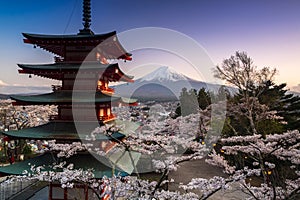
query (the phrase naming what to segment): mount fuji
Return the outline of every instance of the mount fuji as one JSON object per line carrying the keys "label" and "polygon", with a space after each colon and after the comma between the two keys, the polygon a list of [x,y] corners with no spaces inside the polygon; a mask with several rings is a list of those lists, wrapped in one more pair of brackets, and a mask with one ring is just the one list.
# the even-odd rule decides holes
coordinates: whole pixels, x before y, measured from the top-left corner
{"label": "mount fuji", "polygon": [[141,101],[171,101],[178,100],[180,93],[185,86],[188,90],[193,89],[199,90],[201,88],[208,88],[211,90],[217,89],[219,86],[192,79],[182,74],[177,72],[173,69],[164,66],[157,69],[141,78],[138,79],[133,83],[124,84],[115,86],[115,90],[116,94],[126,97],[135,98]]}
{"label": "mount fuji", "polygon": [[147,82],[156,81],[161,81],[159,82],[167,81],[171,81],[173,82],[183,80],[187,80],[188,78],[182,74],[175,71],[175,70],[165,66],[163,66],[139,79],[137,81],[141,82],[144,81],[149,81]]}

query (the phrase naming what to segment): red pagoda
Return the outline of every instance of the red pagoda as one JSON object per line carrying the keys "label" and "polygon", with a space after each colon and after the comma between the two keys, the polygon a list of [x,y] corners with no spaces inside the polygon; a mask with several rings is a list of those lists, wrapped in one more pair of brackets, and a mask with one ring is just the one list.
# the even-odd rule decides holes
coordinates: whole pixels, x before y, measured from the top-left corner
{"label": "red pagoda", "polygon": [[[56,55],[54,58],[55,62],[51,64],[17,64],[20,68],[18,73],[33,75],[61,81],[61,85],[52,85],[52,93],[28,96],[19,96],[15,95],[11,97],[14,106],[39,105],[56,105],[58,110],[58,114],[50,117],[49,123],[35,127],[14,131],[3,132],[5,135],[13,139],[50,140],[54,139],[58,142],[65,143],[69,143],[82,140],[88,135],[97,127],[115,119],[111,109],[112,106],[128,105],[134,105],[137,101],[124,98],[114,95],[114,90],[109,87],[109,83],[118,81],[133,82],[133,77],[123,73],[118,64],[111,64],[112,60],[120,59],[125,60],[132,60],[131,55],[123,48],[118,39],[115,31],[103,34],[95,34],[90,28],[91,17],[90,4],[90,0],[83,0],[83,22],[84,28],[80,30],[78,34],[70,35],[48,35],[23,33],[25,43],[34,45]],[[97,155],[93,155],[88,152],[81,152],[64,161],[68,163],[74,163],[75,167],[86,169],[93,168],[95,177],[99,178],[112,175],[112,171],[110,167],[102,164],[97,160]],[[60,159],[52,152],[48,152],[31,159],[0,168],[0,175],[20,175],[25,170],[29,168],[28,163],[47,166]],[[114,132],[111,136],[103,135],[98,135],[96,139],[106,151],[110,148],[116,139],[122,139],[126,136],[119,132]],[[52,192],[53,184],[50,184],[49,195],[49,199],[54,199]],[[68,199],[68,192],[64,188],[64,195],[62,199]],[[88,194],[85,189],[85,199],[88,199]],[[116,170],[116,173],[122,173],[122,170]],[[74,117],[75,109],[78,114]],[[81,130],[77,131],[77,125]]]}

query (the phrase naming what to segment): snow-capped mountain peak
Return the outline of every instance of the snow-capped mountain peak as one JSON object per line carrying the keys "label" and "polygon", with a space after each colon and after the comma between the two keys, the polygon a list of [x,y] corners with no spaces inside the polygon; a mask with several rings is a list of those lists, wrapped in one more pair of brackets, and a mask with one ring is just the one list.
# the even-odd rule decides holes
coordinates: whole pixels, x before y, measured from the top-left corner
{"label": "snow-capped mountain peak", "polygon": [[170,68],[166,66],[163,66],[141,78],[139,81],[172,81],[187,80],[187,77],[182,74],[177,72],[173,69]]}

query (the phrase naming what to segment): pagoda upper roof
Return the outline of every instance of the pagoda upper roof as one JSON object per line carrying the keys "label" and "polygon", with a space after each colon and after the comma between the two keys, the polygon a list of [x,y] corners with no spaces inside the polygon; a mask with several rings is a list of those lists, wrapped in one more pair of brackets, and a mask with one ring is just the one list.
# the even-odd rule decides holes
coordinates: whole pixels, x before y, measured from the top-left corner
{"label": "pagoda upper roof", "polygon": [[18,64],[18,66],[24,69],[39,70],[55,70],[53,71],[62,70],[77,70],[81,69],[86,70],[101,70],[101,71],[111,67],[119,67],[117,63],[113,64],[101,64],[100,62],[96,62],[78,63],[66,63],[62,62],[63,63],[40,64]]}
{"label": "pagoda upper roof", "polygon": [[[1,133],[10,137],[29,139],[50,140],[83,140],[88,139],[87,137],[99,126],[98,122],[76,122],[76,126],[74,122],[65,122],[53,121],[42,125],[34,127],[18,130],[14,130]],[[104,141],[108,140],[121,139],[125,137],[125,135],[119,132],[115,132],[110,136],[102,134],[96,134],[94,138],[98,141],[100,140]],[[80,131],[78,128],[78,131],[76,127],[80,128]],[[82,130],[85,133],[81,133]]]}
{"label": "pagoda upper roof", "polygon": [[42,34],[26,33],[22,33],[22,35],[28,39],[36,40],[40,39],[47,40],[71,40],[88,39],[90,40],[95,39],[104,40],[108,38],[116,35],[116,31],[111,31],[113,32],[110,32],[102,34],[79,34],[61,35],[52,35]]}
{"label": "pagoda upper roof", "polygon": [[[18,71],[21,73],[33,74],[44,77],[59,80],[63,80],[63,74],[67,72],[77,73],[80,69],[86,73],[89,72],[93,74],[96,73],[102,73],[102,77],[104,77],[110,81],[118,81],[133,82],[133,76],[127,75],[120,69],[118,63],[114,64],[103,64],[99,62],[95,62],[73,63],[69,63],[61,62],[63,63],[41,64],[18,64],[18,66],[23,69]],[[117,73],[115,72],[117,68]]]}
{"label": "pagoda upper roof", "polygon": [[[68,158],[63,157],[59,158],[55,153],[47,153],[49,152],[43,154],[27,160],[20,162],[15,163],[11,165],[3,166],[0,167],[0,174],[5,175],[24,175],[25,170],[31,173],[31,166],[34,165],[37,167],[42,166],[45,168],[41,171],[50,171],[48,170],[54,171],[53,164],[58,164],[65,161],[67,167],[70,163],[74,165],[74,169],[81,169],[85,170],[94,169],[93,173],[95,178],[101,178],[104,176],[110,177],[113,175],[127,176],[129,174],[118,168],[112,170],[113,166],[110,165],[108,159],[105,157],[94,154],[88,153],[89,152],[83,153],[85,152],[78,153]],[[59,172],[61,169],[58,168],[57,171]],[[124,163],[126,165],[130,165],[125,163]]]}
{"label": "pagoda upper roof", "polygon": [[15,100],[14,105],[48,105],[46,104],[55,105],[63,105],[75,103],[90,104],[112,103],[117,102],[121,103],[130,104],[136,103],[136,99],[130,99],[121,97],[114,95],[105,94],[99,91],[70,91],[58,90],[51,93],[36,95],[27,96],[15,95],[10,96],[12,100]]}
{"label": "pagoda upper roof", "polygon": [[131,54],[127,52],[122,46],[118,40],[116,33],[116,31],[103,34],[84,34],[62,35],[46,35],[42,34],[22,33],[25,38],[23,42],[27,43],[39,46],[39,47],[64,58],[65,54],[65,46],[90,46],[94,47],[94,48],[98,46],[101,50],[101,52],[105,58],[110,59],[120,59],[131,60]]}

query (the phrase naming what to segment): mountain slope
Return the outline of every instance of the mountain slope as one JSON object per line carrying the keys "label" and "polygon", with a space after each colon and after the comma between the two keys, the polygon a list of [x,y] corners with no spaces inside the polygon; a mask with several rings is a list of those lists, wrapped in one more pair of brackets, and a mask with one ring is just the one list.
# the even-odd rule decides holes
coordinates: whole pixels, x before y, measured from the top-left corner
{"label": "mountain slope", "polygon": [[140,101],[146,100],[167,101],[174,100],[178,100],[180,93],[185,86],[188,90],[192,88],[199,90],[201,88],[207,88],[210,90],[217,90],[218,86],[216,85],[210,84],[192,79],[180,73],[179,73],[172,69],[164,66],[165,67],[161,67],[154,71],[137,80],[133,83],[119,85],[115,87],[116,94],[127,97],[136,98]]}
{"label": "mountain slope", "polygon": [[139,79],[137,81],[141,82],[144,81],[161,81],[159,82],[166,81],[174,81],[187,80],[187,77],[182,74],[181,74],[170,68],[165,66],[163,66]]}

